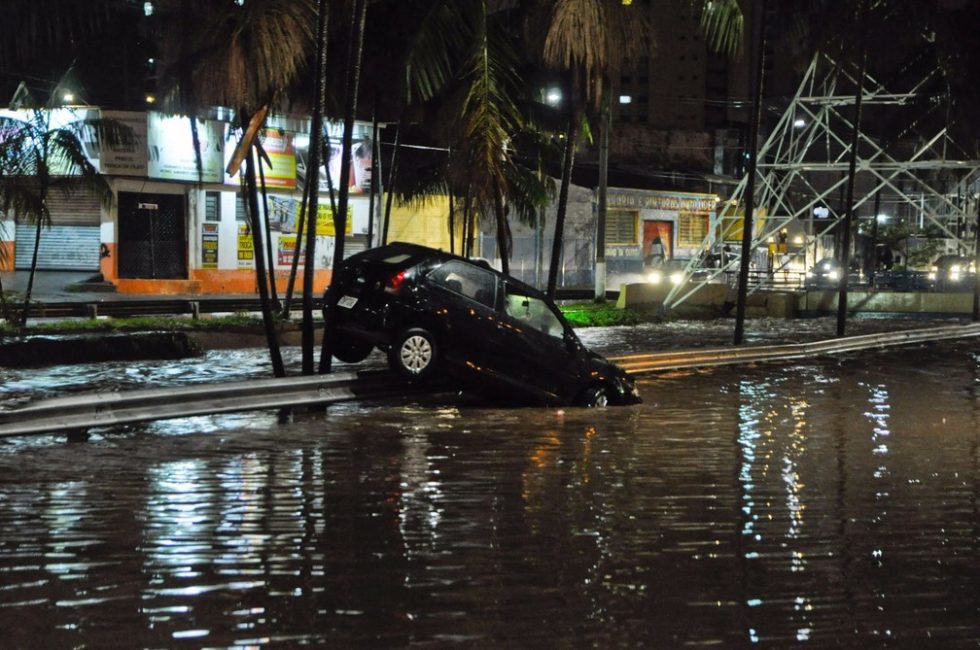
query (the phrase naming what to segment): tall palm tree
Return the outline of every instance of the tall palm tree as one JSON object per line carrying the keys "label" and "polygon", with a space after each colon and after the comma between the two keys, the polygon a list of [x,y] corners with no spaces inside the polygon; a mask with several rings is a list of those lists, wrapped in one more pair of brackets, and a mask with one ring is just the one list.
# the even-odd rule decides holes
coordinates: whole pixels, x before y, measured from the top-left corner
{"label": "tall palm tree", "polygon": [[85,154],[82,142],[84,131],[93,130],[105,141],[114,142],[123,139],[123,129],[108,121],[80,117],[62,124],[52,124],[52,109],[36,106],[23,112],[23,119],[0,117],[0,132],[5,133],[0,148],[0,213],[35,224],[34,246],[25,297],[19,320],[21,325],[26,325],[38,263],[38,254],[43,230],[52,223],[48,203],[49,198],[54,192],[69,196],[79,190],[87,190],[97,195],[103,203],[111,203],[112,193],[106,180],[101,176]]}
{"label": "tall palm tree", "polygon": [[[249,172],[253,156],[254,139],[262,123],[252,118],[265,115],[304,68],[314,37],[313,27],[316,23],[316,6],[312,0],[250,0],[241,4],[230,0],[158,0],[157,11],[161,25],[160,44],[160,66],[164,108],[193,117],[206,112],[211,106],[231,106],[239,110],[243,131],[240,159],[246,162],[246,182],[249,198],[252,238],[261,238],[261,231],[254,175]],[[264,263],[264,250],[260,240],[255,241],[256,278],[261,298],[263,319],[274,375],[285,375],[277,337]],[[192,129],[197,120],[191,119]]]}
{"label": "tall palm tree", "polygon": [[[561,180],[547,286],[548,296],[555,297],[568,195],[579,131],[586,109],[599,110],[603,97],[603,89],[611,71],[620,69],[622,63],[649,50],[651,40],[649,23],[645,14],[627,2],[612,2],[601,0],[550,0],[539,3],[531,19],[529,32],[540,44],[541,60],[547,67],[564,72],[566,80],[567,122]],[[544,33],[543,40],[536,37]]]}

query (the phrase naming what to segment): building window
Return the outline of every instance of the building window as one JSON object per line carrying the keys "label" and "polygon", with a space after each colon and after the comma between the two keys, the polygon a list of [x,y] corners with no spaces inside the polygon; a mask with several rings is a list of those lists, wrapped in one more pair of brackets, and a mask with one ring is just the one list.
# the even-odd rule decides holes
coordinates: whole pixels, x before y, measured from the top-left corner
{"label": "building window", "polygon": [[634,211],[618,210],[607,210],[606,221],[605,236],[607,244],[636,244],[638,241],[637,233],[638,223],[638,212]]}
{"label": "building window", "polygon": [[236,221],[244,222],[248,220],[247,218],[247,214],[243,198],[240,194],[236,195],[235,202],[235,215]]}
{"label": "building window", "polygon": [[206,221],[210,221],[217,222],[221,220],[220,207],[220,193],[209,191],[205,193],[204,209],[205,213],[204,217]]}
{"label": "building window", "polygon": [[677,242],[679,247],[696,248],[702,245],[709,232],[709,218],[707,214],[699,213],[680,213],[678,221],[678,229]]}

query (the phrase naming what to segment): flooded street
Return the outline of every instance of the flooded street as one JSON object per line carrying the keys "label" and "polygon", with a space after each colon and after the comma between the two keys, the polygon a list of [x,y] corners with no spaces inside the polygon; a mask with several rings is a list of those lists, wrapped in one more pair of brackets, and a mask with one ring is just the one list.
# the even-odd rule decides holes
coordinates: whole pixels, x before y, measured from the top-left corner
{"label": "flooded street", "polygon": [[[643,405],[604,409],[500,409],[451,403],[341,404],[282,423],[270,412],[191,418],[95,433],[88,442],[70,444],[56,437],[0,442],[0,623],[4,647],[237,647],[262,645],[536,647],[801,647],[977,648],[980,633],[980,342],[971,340],[779,364],[729,367],[659,376],[642,381]],[[236,358],[237,351],[212,353],[192,372],[167,363],[79,369],[94,389],[207,379],[266,375],[265,359]],[[55,368],[7,374],[0,402],[11,405],[34,393],[80,390]],[[636,330],[582,336],[604,353],[615,354]]]}

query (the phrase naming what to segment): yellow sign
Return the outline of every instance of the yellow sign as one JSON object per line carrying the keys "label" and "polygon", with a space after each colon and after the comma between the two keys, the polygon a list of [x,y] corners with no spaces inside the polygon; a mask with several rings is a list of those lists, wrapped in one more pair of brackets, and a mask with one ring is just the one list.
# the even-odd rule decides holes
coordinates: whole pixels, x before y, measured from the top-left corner
{"label": "yellow sign", "polygon": [[[330,205],[318,205],[316,224],[316,236],[336,236],[336,231],[333,216],[333,211]],[[345,234],[352,235],[353,223],[352,206],[347,206],[347,217],[345,227]]]}
{"label": "yellow sign", "polygon": [[254,262],[254,249],[252,236],[248,225],[244,223],[238,223],[237,251],[238,267],[252,268]]}

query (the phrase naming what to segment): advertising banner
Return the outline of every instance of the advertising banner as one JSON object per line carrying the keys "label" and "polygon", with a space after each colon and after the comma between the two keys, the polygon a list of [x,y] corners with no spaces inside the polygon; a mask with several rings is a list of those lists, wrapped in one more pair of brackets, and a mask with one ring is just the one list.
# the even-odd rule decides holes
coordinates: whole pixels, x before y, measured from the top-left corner
{"label": "advertising banner", "polygon": [[[293,189],[297,186],[296,177],[296,153],[294,145],[294,134],[276,129],[262,129],[259,134],[259,139],[272,164],[271,168],[264,159],[261,164],[267,188],[280,189]],[[234,175],[225,177],[225,184],[237,186],[240,182],[239,175],[236,171]],[[229,163],[236,147],[230,145],[226,147],[226,155],[225,166]],[[258,155],[254,153],[254,160],[258,166],[259,162]]]}
{"label": "advertising banner", "polygon": [[102,119],[111,120],[128,128],[131,133],[132,140],[126,144],[109,144],[104,142],[100,143],[99,158],[99,169],[101,173],[110,175],[146,177],[148,170],[147,139],[147,114],[140,112],[114,111],[102,111]]}
{"label": "advertising banner", "polygon": [[[284,235],[279,237],[277,247],[277,265],[282,266],[289,266],[292,264],[296,246],[296,234]],[[301,244],[300,254],[297,265],[301,267],[304,266],[304,260],[305,242]]]}
{"label": "advertising banner", "polygon": [[[316,224],[316,236],[328,236],[332,237],[336,236],[336,229],[333,216],[333,211],[330,205],[318,205]],[[348,206],[345,233],[350,236],[353,231],[353,215],[351,206]]]}
{"label": "advertising banner", "polygon": [[202,223],[201,268],[206,269],[218,269],[218,244],[219,232],[218,223]]}
{"label": "advertising banner", "polygon": [[[172,116],[156,112],[148,112],[147,120],[148,176],[154,179],[197,182],[199,178],[196,155],[189,117]],[[201,181],[208,183],[221,183],[224,163],[224,139],[225,125],[221,122],[197,120],[202,170]]]}
{"label": "advertising banner", "polygon": [[244,223],[238,223],[237,250],[238,268],[254,268],[254,253],[253,240],[248,225]]}

